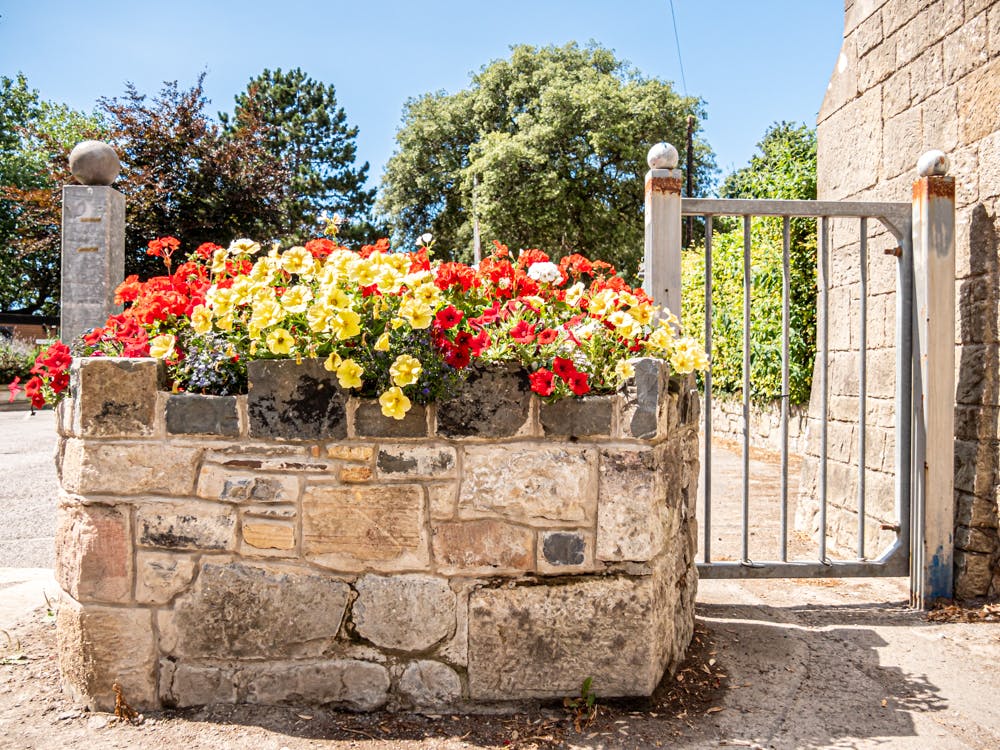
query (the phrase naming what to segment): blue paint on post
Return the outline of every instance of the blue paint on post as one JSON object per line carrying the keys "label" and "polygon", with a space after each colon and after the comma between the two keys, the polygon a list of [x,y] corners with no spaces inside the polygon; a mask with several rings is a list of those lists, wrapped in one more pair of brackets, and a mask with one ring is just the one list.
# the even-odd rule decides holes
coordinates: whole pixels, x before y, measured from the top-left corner
{"label": "blue paint on post", "polygon": [[931,559],[926,571],[926,587],[929,603],[936,599],[941,598],[951,599],[953,595],[953,562],[951,553],[946,553],[943,546],[939,545]]}

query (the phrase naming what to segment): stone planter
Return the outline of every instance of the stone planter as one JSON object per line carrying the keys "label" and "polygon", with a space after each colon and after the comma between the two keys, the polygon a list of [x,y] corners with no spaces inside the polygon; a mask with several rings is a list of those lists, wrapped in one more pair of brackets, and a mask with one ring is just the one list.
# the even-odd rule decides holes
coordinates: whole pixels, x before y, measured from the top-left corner
{"label": "stone planter", "polygon": [[659,362],[639,359],[636,378],[618,395],[544,404],[530,393],[523,372],[504,368],[478,374],[461,395],[398,420],[383,419],[375,403],[347,397],[316,361],[254,363],[249,396],[209,397],[166,393],[158,361],[97,358],[74,362],[72,396],[60,405],[58,462],[62,486],[57,539],[57,577],[64,591],[57,624],[63,685],[74,698],[100,710],[113,707],[116,680],[131,704],[145,708],[231,702],[330,704],[355,710],[394,708],[478,710],[503,702],[574,696],[587,676],[600,697],[647,695],[682,658],[694,626],[698,398],[691,379],[670,380]]}

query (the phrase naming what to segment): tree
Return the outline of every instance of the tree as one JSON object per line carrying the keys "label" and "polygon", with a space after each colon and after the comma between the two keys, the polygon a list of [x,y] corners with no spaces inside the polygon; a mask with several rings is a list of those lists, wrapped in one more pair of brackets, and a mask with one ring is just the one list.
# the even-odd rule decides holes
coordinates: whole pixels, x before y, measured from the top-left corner
{"label": "tree", "polygon": [[[643,219],[643,181],[648,147],[663,139],[684,148],[687,115],[705,116],[701,100],[679,96],[667,82],[646,77],[602,47],[592,44],[584,48],[572,43],[562,47],[513,46],[510,58],[493,62],[473,77],[470,87],[456,94],[434,93],[407,101],[395,151],[384,174],[380,204],[397,240],[409,243],[428,230],[436,237],[437,247],[456,259],[470,259],[476,219],[483,239],[497,239],[516,247],[537,247],[556,257],[575,252],[612,261],[628,274],[635,271],[642,253]],[[695,183],[699,191],[709,184],[715,167],[709,147],[700,137],[695,140]]]}
{"label": "tree", "polygon": [[[756,218],[751,224],[752,305],[751,330],[751,367],[752,399],[759,401],[775,400],[782,395],[781,367],[783,259],[783,222],[776,218]],[[721,191],[724,198],[815,200],[816,196],[816,132],[805,125],[783,122],[769,126],[748,165],[724,178]],[[735,223],[721,220],[713,240],[713,340],[712,363],[713,387],[721,392],[736,393],[742,390],[743,280],[743,233]],[[814,219],[792,219],[790,223],[789,269],[790,397],[791,403],[809,403],[816,343],[816,225]],[[683,322],[691,335],[702,335],[704,316],[704,245],[683,253]]]}
{"label": "tree", "polygon": [[206,116],[202,74],[191,89],[181,90],[176,82],[168,82],[150,103],[129,83],[124,98],[102,99],[99,103],[108,123],[109,137],[123,161],[123,171],[115,186],[126,196],[126,272],[145,276],[163,271],[158,259],[145,255],[147,243],[158,236],[175,235],[189,251],[205,241],[224,242],[246,235],[262,241],[279,237],[283,226],[282,206],[290,176],[285,166],[265,145],[265,126],[247,115],[226,132]]}
{"label": "tree", "polygon": [[317,220],[321,212],[338,213],[349,220],[342,235],[348,238],[370,239],[370,215],[375,193],[374,189],[365,189],[369,166],[367,162],[355,169],[357,127],[349,126],[343,108],[338,105],[334,85],[317,82],[298,68],[285,72],[266,70],[249,82],[246,91],[237,96],[234,117],[220,114],[220,119],[232,132],[248,122],[259,122],[266,150],[289,168],[290,178],[284,187],[280,207],[283,218],[280,232],[285,240],[303,242],[315,235]]}
{"label": "tree", "polygon": [[37,92],[29,88],[23,74],[15,79],[0,77],[0,310],[21,313],[54,315],[58,312],[59,286],[61,207],[61,188],[69,179],[68,152],[78,141],[99,136],[100,126],[96,119],[62,105],[40,100]]}

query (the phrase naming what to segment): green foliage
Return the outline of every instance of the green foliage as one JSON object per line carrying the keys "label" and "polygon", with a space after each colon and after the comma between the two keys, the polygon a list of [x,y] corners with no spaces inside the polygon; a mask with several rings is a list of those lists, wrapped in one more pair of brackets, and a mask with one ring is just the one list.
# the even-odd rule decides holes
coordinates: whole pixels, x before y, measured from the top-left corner
{"label": "green foliage", "polygon": [[81,140],[98,136],[101,130],[96,119],[62,105],[40,100],[37,92],[29,88],[23,74],[15,79],[0,76],[0,310],[23,313],[55,314],[58,308],[59,270],[60,190],[69,177],[66,157],[71,147]]}
{"label": "green foliage", "polygon": [[146,254],[147,242],[161,236],[176,236],[188,250],[210,240],[248,236],[275,238],[281,235],[282,217],[281,202],[289,180],[288,167],[263,146],[262,125],[247,117],[226,132],[208,118],[201,76],[192,88],[182,91],[176,82],[165,83],[159,94],[150,100],[129,83],[124,97],[99,101],[109,129],[109,137],[122,159],[123,171],[114,186],[126,196],[126,272],[147,276],[160,272],[161,261]]}
{"label": "green foliage", "polygon": [[288,242],[303,243],[315,235],[320,212],[339,213],[350,221],[341,229],[341,239],[375,240],[369,219],[375,191],[364,189],[369,166],[367,162],[355,169],[357,127],[349,126],[343,108],[338,105],[334,86],[316,81],[297,68],[286,72],[279,70],[266,70],[249,82],[246,91],[236,97],[235,113],[232,119],[222,112],[220,119],[231,134],[240,126],[255,124],[260,128],[267,151],[290,168],[289,179],[283,187],[280,205],[282,239]]}
{"label": "green foliage", "polygon": [[[687,115],[704,116],[702,101],[679,96],[667,82],[644,77],[603,47],[571,44],[561,47],[516,46],[508,59],[495,61],[473,76],[470,87],[455,94],[431,93],[407,102],[397,139],[398,149],[385,168],[380,203],[397,240],[410,244],[426,230],[435,236],[437,249],[455,260],[471,259],[475,216],[484,242],[498,237],[513,248],[539,247],[556,259],[574,251],[614,263],[628,276],[636,272],[643,241],[643,182],[647,149],[660,139],[684,145]],[[702,137],[695,138],[696,192],[709,184],[715,168],[712,153]]]}
{"label": "green foliage", "polygon": [[41,348],[16,339],[8,339],[0,338],[0,386],[13,382],[18,376],[23,384],[30,376],[29,372]]}
{"label": "green foliage", "polygon": [[[781,218],[764,218],[751,221],[751,305],[750,355],[751,397],[755,402],[781,398],[782,310],[782,256],[783,230]],[[779,122],[768,129],[749,165],[728,176],[723,183],[722,196],[729,198],[816,199],[816,132],[808,127]],[[712,251],[713,309],[712,374],[713,390],[724,393],[742,393],[743,381],[743,230],[732,223],[720,222],[722,229],[713,235]],[[806,404],[809,400],[816,343],[816,221],[797,219],[790,221],[789,284],[789,394],[791,403]],[[682,253],[683,319],[687,333],[697,337],[704,344],[704,284],[705,272],[704,243]]]}

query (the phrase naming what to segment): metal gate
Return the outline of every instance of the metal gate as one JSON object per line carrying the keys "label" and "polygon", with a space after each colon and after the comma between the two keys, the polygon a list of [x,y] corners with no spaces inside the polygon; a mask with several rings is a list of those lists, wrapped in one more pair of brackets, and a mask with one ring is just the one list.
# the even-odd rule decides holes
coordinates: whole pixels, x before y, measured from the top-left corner
{"label": "metal gate", "polygon": [[[680,312],[682,216],[703,217],[705,242],[705,344],[712,352],[712,258],[713,224],[715,217],[734,217],[743,224],[742,488],[740,514],[741,549],[738,559],[712,559],[712,372],[704,375],[703,508],[704,525],[699,573],[703,578],[747,578],[911,576],[911,603],[920,607],[952,592],[954,429],[954,320],[955,270],[954,245],[954,179],[946,176],[947,158],[939,151],[921,157],[911,203],[696,199],[680,197],[681,176],[674,148],[660,143],[650,151],[646,188],[645,288],[657,303]],[[754,217],[778,217],[782,222],[781,487],[773,501],[780,505],[780,533],[771,559],[751,559],[748,540],[754,522],[750,512],[751,300],[751,223]],[[840,225],[857,221],[859,283],[857,341],[857,471],[853,489],[858,520],[854,549],[847,559],[833,560],[828,553],[828,430],[830,422],[830,274],[832,221]],[[817,328],[812,407],[818,410],[817,490],[819,525],[812,555],[789,559],[789,401],[790,223],[799,217],[817,220]],[[895,519],[881,527],[895,534],[891,545],[875,557],[866,556],[865,520],[870,489],[866,481],[868,425],[868,292],[869,228],[884,227],[896,242],[884,251],[895,257],[895,360],[893,488]]]}

